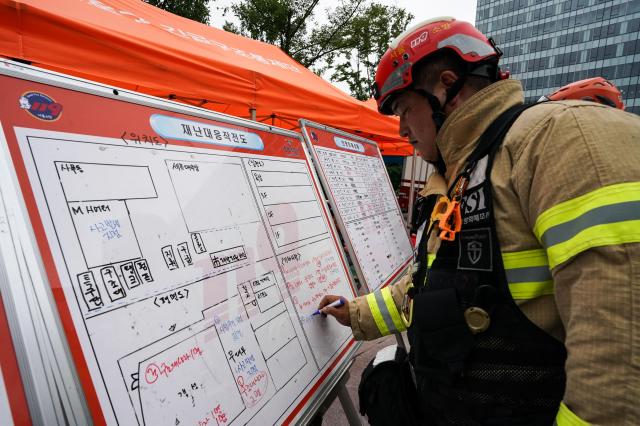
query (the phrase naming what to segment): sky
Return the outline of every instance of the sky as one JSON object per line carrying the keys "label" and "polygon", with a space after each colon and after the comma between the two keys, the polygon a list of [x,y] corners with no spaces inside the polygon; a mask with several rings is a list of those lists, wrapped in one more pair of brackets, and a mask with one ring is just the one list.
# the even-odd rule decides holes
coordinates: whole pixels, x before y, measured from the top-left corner
{"label": "sky", "polygon": [[[368,0],[391,6],[395,5],[403,8],[415,16],[409,27],[422,21],[436,17],[445,16],[451,16],[471,23],[475,23],[475,16],[477,0]],[[220,9],[236,2],[240,0],[211,0],[210,5],[210,25],[221,28],[226,19],[233,21],[229,14],[225,19]],[[322,12],[328,8],[333,10],[340,2],[340,0],[321,0],[319,10]],[[346,84],[337,84],[332,82],[335,86],[348,93],[349,91]],[[321,23],[324,19],[325,14],[318,13],[315,18],[317,22]]]}
{"label": "sky", "polygon": [[[387,5],[395,5],[404,8],[415,16],[413,23],[411,24],[435,17],[444,16],[452,16],[458,19],[474,23],[475,19],[475,15],[477,0],[374,0],[380,3]],[[210,25],[221,28],[224,23],[225,19],[220,12],[215,9],[218,7],[223,7],[233,3],[233,0],[212,0]],[[321,9],[332,8],[339,4],[339,0],[321,0]],[[321,20],[320,15],[316,19]]]}
{"label": "sky", "polygon": [[[414,23],[435,17],[444,16],[450,16],[473,23],[475,18],[477,0],[382,0],[376,0],[379,2],[388,5],[395,5],[404,8],[414,15]],[[327,0],[326,3],[337,3],[337,1],[331,1]]]}

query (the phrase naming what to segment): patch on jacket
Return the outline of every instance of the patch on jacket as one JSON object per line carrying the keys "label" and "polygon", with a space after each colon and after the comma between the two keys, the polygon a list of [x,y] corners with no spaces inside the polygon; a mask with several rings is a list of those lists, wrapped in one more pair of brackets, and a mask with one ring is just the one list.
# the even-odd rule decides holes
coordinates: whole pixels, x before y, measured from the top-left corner
{"label": "patch on jacket", "polygon": [[478,224],[489,220],[489,210],[487,206],[486,195],[485,191],[488,189],[483,185],[479,185],[479,186],[469,189],[463,198],[461,206],[461,213],[463,221],[463,225]]}
{"label": "patch on jacket", "polygon": [[458,239],[459,245],[458,268],[461,269],[471,270],[492,271],[492,250],[491,233],[490,228],[479,228],[477,229],[462,230],[459,235]]}

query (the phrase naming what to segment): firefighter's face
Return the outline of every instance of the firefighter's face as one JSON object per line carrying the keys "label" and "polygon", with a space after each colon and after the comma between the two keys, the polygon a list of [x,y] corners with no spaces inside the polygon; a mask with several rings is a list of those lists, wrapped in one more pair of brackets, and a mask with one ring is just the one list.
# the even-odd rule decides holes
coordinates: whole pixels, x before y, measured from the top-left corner
{"label": "firefighter's face", "polygon": [[431,162],[437,161],[436,136],[435,124],[432,119],[432,110],[429,104],[425,98],[419,94],[411,91],[407,91],[397,96],[392,105],[393,113],[400,118],[399,133],[401,137],[406,137],[424,160]]}

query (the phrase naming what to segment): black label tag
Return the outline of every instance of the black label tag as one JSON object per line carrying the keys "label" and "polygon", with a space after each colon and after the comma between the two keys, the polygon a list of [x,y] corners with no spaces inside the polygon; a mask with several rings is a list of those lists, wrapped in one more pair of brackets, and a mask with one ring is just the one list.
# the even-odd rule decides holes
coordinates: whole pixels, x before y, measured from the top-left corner
{"label": "black label tag", "polygon": [[459,244],[458,269],[488,271],[492,271],[492,245],[490,228],[476,228],[478,229],[461,230],[458,238]]}

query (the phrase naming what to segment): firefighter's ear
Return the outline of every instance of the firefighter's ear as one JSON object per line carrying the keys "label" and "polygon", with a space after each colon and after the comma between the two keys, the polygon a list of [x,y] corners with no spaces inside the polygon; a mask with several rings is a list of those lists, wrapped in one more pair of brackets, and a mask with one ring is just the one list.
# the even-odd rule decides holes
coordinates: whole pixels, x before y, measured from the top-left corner
{"label": "firefighter's ear", "polygon": [[445,90],[451,88],[456,81],[457,81],[459,77],[454,71],[450,70],[445,70],[441,72],[439,80],[441,84],[445,87]]}
{"label": "firefighter's ear", "polygon": [[437,97],[441,105],[445,105],[447,98],[447,92],[454,84],[458,79],[458,75],[454,71],[450,70],[445,70],[440,73],[439,77],[434,86],[430,91],[433,95]]}

